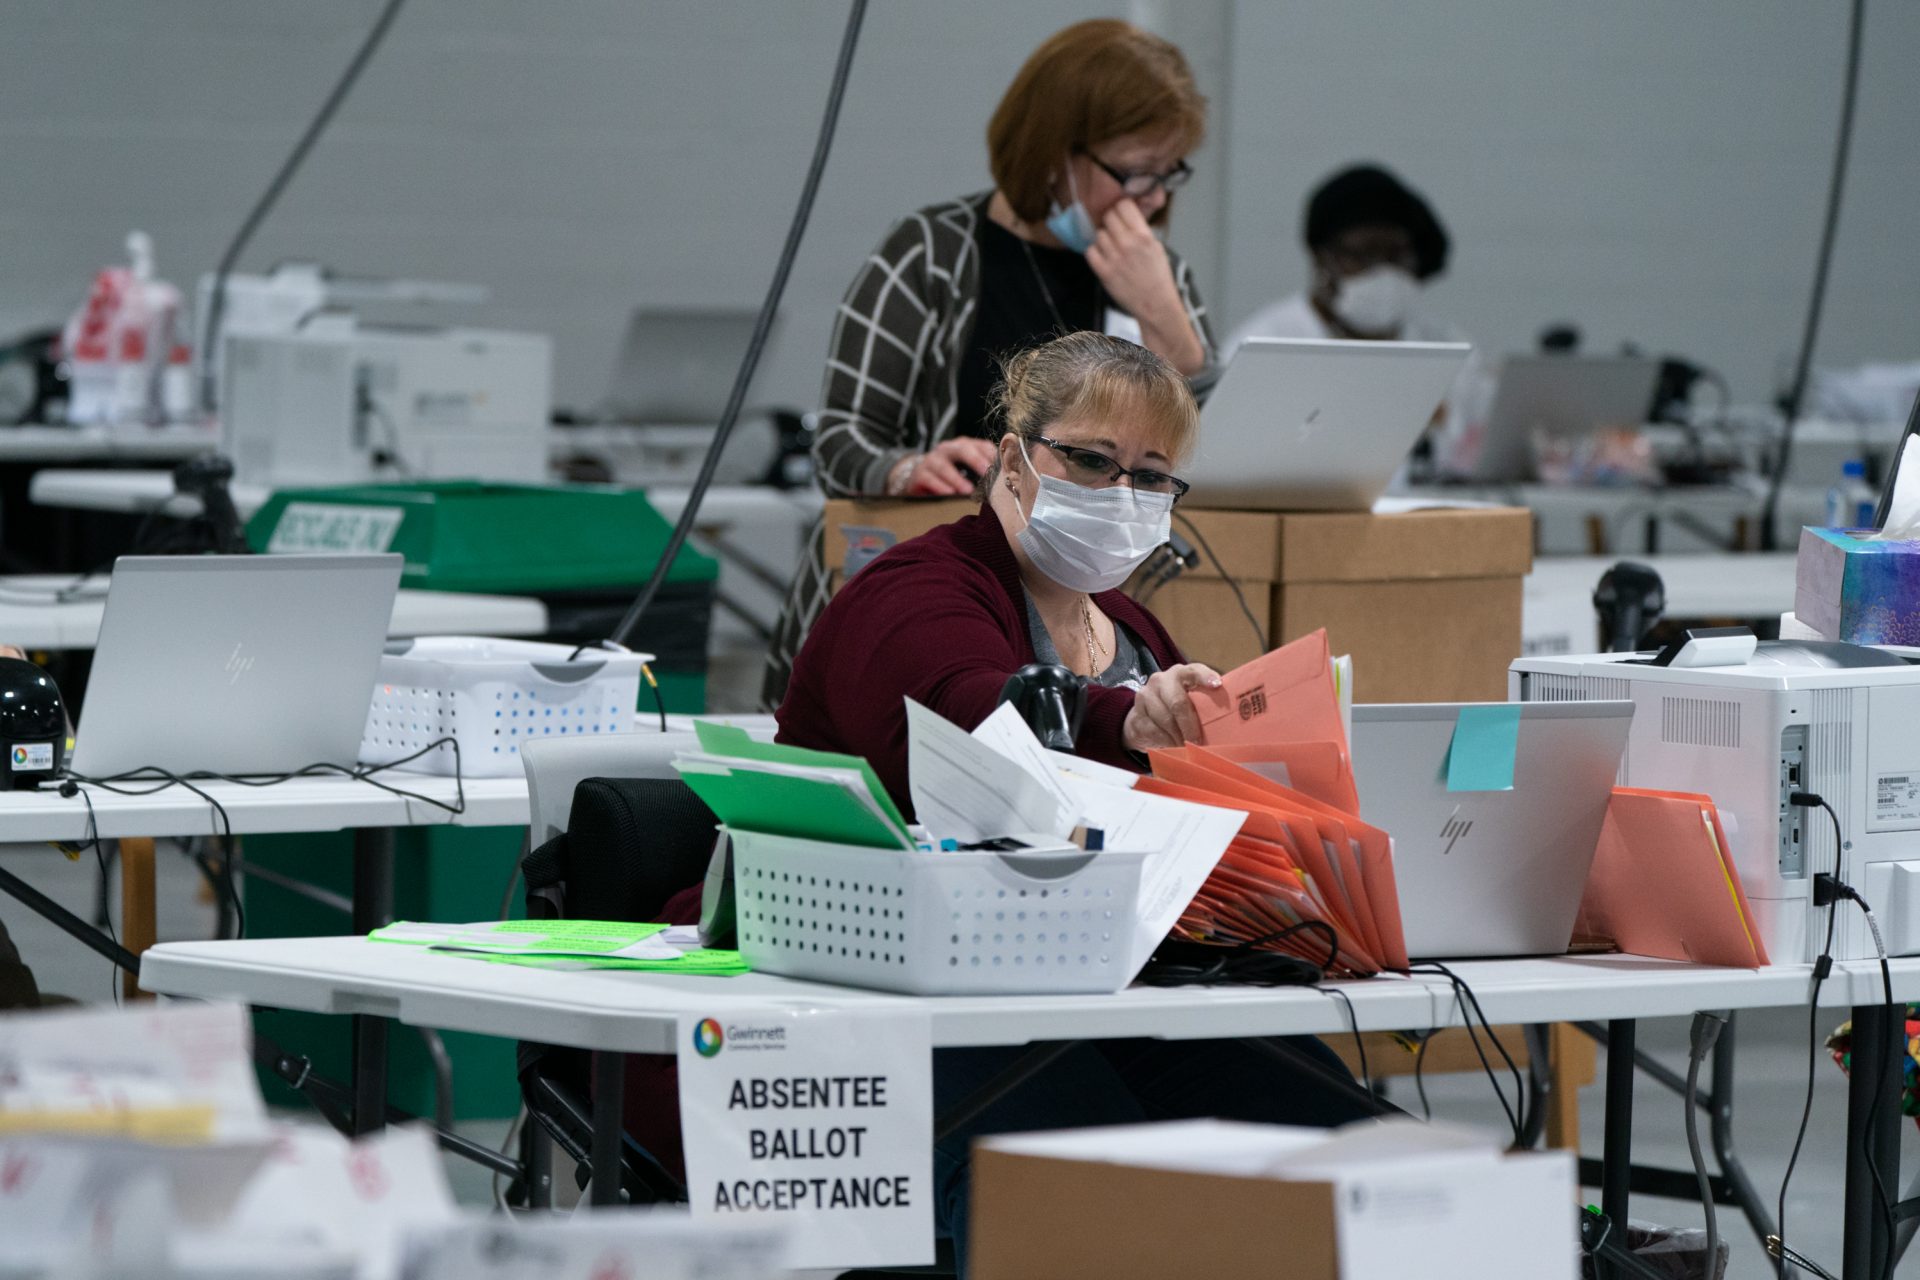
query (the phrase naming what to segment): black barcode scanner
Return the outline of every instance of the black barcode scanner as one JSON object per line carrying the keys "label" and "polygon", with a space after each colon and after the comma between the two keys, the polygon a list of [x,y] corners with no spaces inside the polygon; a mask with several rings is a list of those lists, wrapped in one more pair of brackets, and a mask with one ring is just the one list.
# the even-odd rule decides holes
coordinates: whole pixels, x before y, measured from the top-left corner
{"label": "black barcode scanner", "polygon": [[1007,679],[999,701],[1013,703],[1026,723],[1045,748],[1072,752],[1086,717],[1086,692],[1084,680],[1061,665],[1036,663],[1027,665]]}

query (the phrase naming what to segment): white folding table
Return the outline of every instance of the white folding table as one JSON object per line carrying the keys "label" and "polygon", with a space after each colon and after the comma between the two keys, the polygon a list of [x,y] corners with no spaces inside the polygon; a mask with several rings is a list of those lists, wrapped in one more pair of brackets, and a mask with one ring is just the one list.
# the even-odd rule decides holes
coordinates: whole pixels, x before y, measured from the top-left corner
{"label": "white folding table", "polygon": [[[24,648],[64,650],[90,650],[97,642],[108,586],[106,576],[42,575],[0,576],[0,642]],[[541,601],[526,597],[401,589],[397,594],[387,634],[394,637],[455,633],[507,636],[540,635],[547,629],[547,609]]]}
{"label": "white folding table", "polygon": [[[1171,1039],[1250,1038],[1462,1025],[1466,1019],[1452,986],[1440,977],[1420,975],[1335,984],[1352,1006],[1313,988],[1131,988],[1116,995],[916,998],[758,975],[724,979],[619,972],[562,972],[482,963],[408,947],[347,937],[244,942],[166,944],[145,953],[140,981],[152,991],[294,1009],[397,1019],[405,1024],[545,1041],[593,1051],[595,1169],[617,1158],[622,1107],[622,1054],[673,1052],[682,1014],[722,1017],[776,1003],[828,1008],[912,1007],[929,1013],[934,1046],[1020,1045],[1141,1036]],[[1628,1218],[1634,1020],[1713,1010],[1802,1005],[1809,997],[1811,966],[1774,966],[1756,971],[1720,969],[1608,954],[1453,964],[1491,1022],[1605,1021],[1610,1024],[1602,1208],[1612,1222]],[[1877,964],[1839,963],[1819,991],[1821,1005],[1853,1007],[1854,1043],[1848,1127],[1846,1280],[1866,1280],[1890,1245],[1878,1215],[1870,1167],[1897,1186],[1902,1041],[1890,1031],[1903,1009],[1885,1004]],[[1894,1000],[1920,999],[1920,958],[1892,963]],[[1873,1108],[1876,1060],[1890,1062],[1879,1108]],[[617,1191],[617,1177],[594,1177],[595,1193],[605,1198]]]}

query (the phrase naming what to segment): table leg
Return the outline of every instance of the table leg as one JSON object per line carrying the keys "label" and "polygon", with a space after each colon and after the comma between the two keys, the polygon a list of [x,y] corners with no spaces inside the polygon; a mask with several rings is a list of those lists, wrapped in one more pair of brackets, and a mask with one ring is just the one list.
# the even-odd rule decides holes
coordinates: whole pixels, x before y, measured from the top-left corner
{"label": "table leg", "polygon": [[[155,943],[157,934],[155,843],[152,838],[122,838],[117,842],[121,872],[121,929],[122,943],[136,958]],[[153,998],[139,988],[136,973],[122,973],[122,992],[125,999],[149,999]]]}
{"label": "table leg", "polygon": [[[390,829],[357,829],[353,834],[353,931],[361,936],[392,921],[394,842]],[[354,1101],[354,1133],[363,1135],[384,1128],[387,1095],[389,1026],[383,1018],[357,1014],[353,1019]]]}
{"label": "table leg", "polygon": [[592,1055],[592,1131],[590,1155],[591,1177],[590,1204],[597,1207],[621,1204],[621,1151],[624,1129],[624,1104],[625,1054],[608,1051],[594,1051]]}
{"label": "table leg", "polygon": [[[1894,1028],[1904,1023],[1904,1006],[1871,1005],[1853,1008],[1843,1223],[1843,1280],[1875,1280],[1883,1274],[1891,1241],[1872,1173],[1876,1166],[1889,1196],[1898,1193],[1898,1172],[1902,1043]],[[1874,1109],[1875,1086],[1883,1083],[1878,1108]],[[1869,1110],[1873,1111],[1871,1130],[1868,1125]]]}
{"label": "table leg", "polygon": [[1635,1078],[1634,1048],[1636,1025],[1633,1019],[1616,1019],[1608,1023],[1601,1209],[1614,1231],[1625,1232],[1629,1218],[1632,1159],[1631,1155],[1633,1098]]}

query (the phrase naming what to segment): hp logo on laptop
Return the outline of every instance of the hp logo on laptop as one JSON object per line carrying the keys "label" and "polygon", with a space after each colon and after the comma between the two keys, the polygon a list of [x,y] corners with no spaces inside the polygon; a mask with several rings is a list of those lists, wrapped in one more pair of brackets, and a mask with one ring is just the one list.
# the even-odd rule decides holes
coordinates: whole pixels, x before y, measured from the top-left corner
{"label": "hp logo on laptop", "polygon": [[1443,825],[1440,835],[1447,843],[1443,851],[1443,856],[1450,854],[1458,841],[1469,833],[1473,825],[1472,820],[1463,820],[1459,818],[1461,806],[1457,804]]}

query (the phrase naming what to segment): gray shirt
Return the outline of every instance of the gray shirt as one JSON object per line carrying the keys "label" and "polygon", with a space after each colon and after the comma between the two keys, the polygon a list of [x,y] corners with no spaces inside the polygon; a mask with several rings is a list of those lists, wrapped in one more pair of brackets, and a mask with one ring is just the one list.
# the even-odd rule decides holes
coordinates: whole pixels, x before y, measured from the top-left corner
{"label": "gray shirt", "polygon": [[[1113,625],[1115,646],[1113,659],[1095,680],[1102,686],[1139,689],[1153,673],[1159,669],[1150,651],[1122,624],[1116,621]],[[1065,665],[1031,597],[1026,595],[1025,602],[1030,638],[1038,663]]]}

